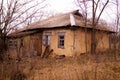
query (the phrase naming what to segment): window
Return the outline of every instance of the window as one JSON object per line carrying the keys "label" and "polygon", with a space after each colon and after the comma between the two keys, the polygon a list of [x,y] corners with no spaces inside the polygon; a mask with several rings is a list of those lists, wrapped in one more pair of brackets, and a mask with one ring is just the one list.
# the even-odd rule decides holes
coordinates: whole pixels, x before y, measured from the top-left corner
{"label": "window", "polygon": [[64,38],[65,33],[63,32],[59,32],[58,35],[58,48],[64,48],[64,40],[65,36]]}
{"label": "window", "polygon": [[43,41],[42,39],[43,45],[47,46],[50,45],[50,37],[51,33],[49,32],[45,32],[45,34],[43,36]]}
{"label": "window", "polygon": [[11,47],[15,48],[16,46],[17,48],[17,41],[15,40],[9,40],[8,42],[8,46]]}
{"label": "window", "polygon": [[13,42],[14,41],[10,40],[9,39],[8,44],[9,47],[13,46]]}

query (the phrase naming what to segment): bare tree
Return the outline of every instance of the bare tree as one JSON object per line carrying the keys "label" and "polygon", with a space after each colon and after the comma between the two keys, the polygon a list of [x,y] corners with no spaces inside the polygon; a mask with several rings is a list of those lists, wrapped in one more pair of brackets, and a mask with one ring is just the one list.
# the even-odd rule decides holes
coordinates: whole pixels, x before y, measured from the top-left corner
{"label": "bare tree", "polygon": [[[98,15],[98,17],[96,16],[97,14],[97,10],[99,7],[100,0],[97,0],[95,3],[95,0],[92,0],[92,28],[91,41],[91,53],[96,53],[96,42],[95,33],[95,29],[102,14],[105,8],[109,2],[109,0],[106,0],[104,4],[103,2],[103,6]],[[96,17],[97,17],[97,18],[96,19]]]}
{"label": "bare tree", "polygon": [[[3,40],[4,46],[5,48],[6,38],[7,34],[12,30],[22,24],[29,19],[33,17],[34,17],[35,14],[40,11],[40,9],[44,7],[46,5],[43,5],[44,1],[38,2],[40,3],[36,2],[38,3],[33,3],[33,0],[1,0],[0,3],[0,29],[2,33],[0,38]],[[30,13],[27,15],[26,17],[26,13]],[[39,8],[35,8],[38,6],[39,6]]]}

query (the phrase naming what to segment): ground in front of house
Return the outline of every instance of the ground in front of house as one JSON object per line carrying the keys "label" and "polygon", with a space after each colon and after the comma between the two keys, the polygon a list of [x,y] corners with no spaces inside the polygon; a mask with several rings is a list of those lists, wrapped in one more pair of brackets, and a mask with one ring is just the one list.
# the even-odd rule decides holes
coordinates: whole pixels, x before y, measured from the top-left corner
{"label": "ground in front of house", "polygon": [[0,80],[120,80],[120,54],[115,54],[117,55],[111,54],[102,54],[102,53],[99,55],[83,55],[76,57],[72,57],[60,59],[50,58],[46,59],[42,59],[38,56],[37,56],[30,58],[22,58],[22,60],[20,61],[16,60],[12,60],[4,61],[4,63],[1,63],[0,66]]}

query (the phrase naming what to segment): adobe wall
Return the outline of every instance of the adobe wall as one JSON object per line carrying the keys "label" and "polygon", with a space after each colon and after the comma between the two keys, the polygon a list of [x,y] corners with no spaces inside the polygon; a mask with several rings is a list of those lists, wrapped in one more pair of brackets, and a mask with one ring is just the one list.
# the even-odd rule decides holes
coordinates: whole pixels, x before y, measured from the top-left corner
{"label": "adobe wall", "polygon": [[[29,57],[35,55],[33,54],[38,55],[40,56],[42,52],[42,34],[40,33],[36,33],[38,34],[29,35],[17,38],[11,40],[13,40],[17,42],[17,46],[15,48],[14,46],[9,48],[11,48],[11,51],[14,47],[14,51],[15,49],[16,51],[20,57],[23,57],[28,56]],[[23,41],[23,45],[21,45],[21,38]]]}
{"label": "adobe wall", "polygon": [[[76,52],[76,55],[80,55],[81,53],[86,53],[86,50],[87,50],[87,52],[90,52],[91,49],[91,32],[90,31],[87,31],[87,33],[85,34],[85,30],[81,29],[75,31],[75,52]],[[85,35],[86,35],[86,36]],[[87,47],[87,48],[86,48]]]}
{"label": "adobe wall", "polygon": [[[87,29],[86,38],[85,35],[85,30],[81,29],[75,31],[76,43],[76,54],[78,55],[82,53],[86,53],[86,50],[88,51],[87,52],[91,52],[91,31],[88,31]],[[106,49],[109,49],[109,34],[106,32],[100,31],[96,31],[96,52],[108,50]],[[87,46],[87,50],[86,47],[86,45]],[[88,40],[85,40],[86,39]]]}
{"label": "adobe wall", "polygon": [[96,51],[100,52],[98,51],[104,51],[108,49],[109,49],[109,34],[107,32],[97,31],[96,34],[97,44]]}
{"label": "adobe wall", "polygon": [[[53,49],[53,54],[56,55],[60,55],[73,56],[73,31],[71,30],[59,29],[55,29],[57,30],[47,30],[43,32],[43,36],[45,33],[46,32],[51,32],[50,39],[50,49]],[[65,32],[65,37],[64,48],[58,48],[58,32]],[[42,45],[42,54],[45,50],[45,47],[46,46]]]}

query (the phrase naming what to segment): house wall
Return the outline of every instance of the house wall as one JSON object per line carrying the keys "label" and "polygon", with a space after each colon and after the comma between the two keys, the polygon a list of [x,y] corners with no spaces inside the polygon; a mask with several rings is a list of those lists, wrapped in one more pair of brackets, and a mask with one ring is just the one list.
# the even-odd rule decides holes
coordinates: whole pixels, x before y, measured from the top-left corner
{"label": "house wall", "polygon": [[[38,54],[36,55],[42,56],[45,50],[45,46],[42,43],[42,36],[47,32],[51,32],[50,39],[50,49],[53,49],[53,56],[57,55],[61,55],[72,56],[76,55],[76,56],[81,54],[82,53],[86,53],[86,45],[87,47],[87,52],[90,52],[91,48],[91,31],[89,30],[87,30],[86,36],[87,40],[85,40],[85,30],[83,29],[71,30],[73,29],[53,29],[49,30],[44,30],[43,33],[36,33],[32,35],[25,36],[20,38],[16,38],[17,42],[17,46],[16,50],[19,54],[20,57],[27,56],[32,56],[34,54]],[[101,31],[97,31],[96,34],[97,44],[96,51],[103,51],[109,48],[109,34],[106,32]],[[58,48],[58,32],[63,32],[65,33],[65,37],[64,48]],[[23,46],[21,46],[21,39],[23,39]]]}
{"label": "house wall", "polygon": [[[38,34],[29,35],[17,38],[13,39],[10,40],[16,40],[17,42],[17,47],[13,49],[17,51],[15,52],[19,55],[17,56],[23,57],[27,56],[30,57],[34,55],[39,55],[40,56],[42,52],[42,34],[40,33],[36,33]],[[21,40],[23,40],[23,47],[21,44]]]}
{"label": "house wall", "polygon": [[22,46],[23,53],[22,51],[23,55],[27,53],[27,56],[39,55],[40,56],[42,52],[42,37],[41,33],[37,33],[37,34],[26,36],[22,38],[23,40],[23,48]]}
{"label": "house wall", "polygon": [[[9,55],[9,57],[16,59],[17,57],[17,46],[16,46],[18,41],[16,40],[18,39],[7,39],[7,49],[8,47],[7,51],[7,55]],[[16,42],[16,43],[15,44],[15,42]]]}
{"label": "house wall", "polygon": [[[45,30],[43,33],[44,36],[45,32],[51,32],[50,39],[50,49],[53,49],[53,56],[56,55],[61,55],[72,56],[73,54],[73,31],[71,30],[59,29],[55,29],[57,30]],[[58,32],[65,32],[65,37],[64,48],[58,48]],[[46,46],[42,45],[42,53],[44,53],[45,49],[45,47]]]}
{"label": "house wall", "polygon": [[98,51],[104,51],[108,49],[109,49],[109,34],[106,32],[101,31],[97,31],[96,34],[97,44],[96,51],[100,52]]}
{"label": "house wall", "polygon": [[[87,30],[86,37],[87,40],[85,40],[85,30],[81,29],[77,30],[75,32],[75,38],[76,36],[75,41],[76,42],[75,45],[76,46],[75,49],[76,55],[80,55],[82,53],[86,53],[86,50],[88,51],[87,52],[91,52],[91,31],[89,30]],[[101,51],[105,51],[105,50],[109,49],[109,34],[106,32],[100,31],[96,31],[96,35],[97,45],[96,50],[97,52]],[[87,46],[87,50],[86,47],[86,45]]]}
{"label": "house wall", "polygon": [[[72,56],[76,55],[77,56],[81,54],[82,53],[86,53],[86,49],[90,54],[91,50],[91,31],[89,30],[87,30],[86,37],[87,40],[85,40],[85,31],[84,29],[80,29],[73,31],[75,30],[66,29],[68,30],[62,29],[60,30],[45,30],[43,33],[44,36],[45,32],[51,32],[50,39],[50,49],[51,49],[55,50],[53,52],[54,55],[60,55],[65,54],[67,56]],[[108,49],[109,49],[109,34],[106,32],[100,31],[96,31],[96,36],[97,44],[96,51],[104,51]],[[65,32],[65,45],[64,49],[60,48],[58,48],[58,32]],[[42,45],[42,52],[43,54],[45,50],[45,46],[43,45]],[[86,48],[87,45],[87,50]]]}
{"label": "house wall", "polygon": [[[75,31],[75,41],[76,43],[75,43],[75,53],[76,53],[76,55],[80,55],[81,53],[86,53],[86,50],[87,50],[87,52],[90,52],[90,49],[91,49],[91,32],[90,31],[87,31],[87,33],[86,33],[86,38],[85,38],[85,30],[81,29]],[[87,49],[86,49],[87,46]],[[86,40],[85,40],[86,39]]]}

